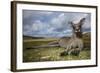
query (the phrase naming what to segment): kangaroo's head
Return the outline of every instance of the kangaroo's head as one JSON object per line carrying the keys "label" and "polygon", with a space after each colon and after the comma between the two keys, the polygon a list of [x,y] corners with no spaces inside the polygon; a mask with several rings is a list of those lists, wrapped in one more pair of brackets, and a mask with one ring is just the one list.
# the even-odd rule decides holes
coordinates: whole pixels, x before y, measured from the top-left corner
{"label": "kangaroo's head", "polygon": [[84,24],[85,18],[82,18],[79,22],[75,24],[76,23],[70,22],[70,23],[73,29],[73,31],[76,35],[78,37],[82,37],[82,25]]}

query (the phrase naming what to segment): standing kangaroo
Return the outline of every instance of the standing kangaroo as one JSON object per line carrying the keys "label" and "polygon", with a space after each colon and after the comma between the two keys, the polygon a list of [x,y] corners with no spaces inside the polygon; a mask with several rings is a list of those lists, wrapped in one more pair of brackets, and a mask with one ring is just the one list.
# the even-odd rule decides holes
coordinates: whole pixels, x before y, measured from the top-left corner
{"label": "standing kangaroo", "polygon": [[[56,47],[54,46],[58,47],[58,46],[66,49],[65,50],[65,51],[61,53],[61,55],[62,57],[64,53],[70,54],[69,55],[73,53],[79,55],[79,54],[83,47],[82,34],[82,25],[84,24],[85,18],[83,18],[76,24],[72,22],[68,22],[70,23],[72,28],[73,28],[73,34],[69,40],[67,37],[63,38],[61,38],[57,41],[52,42],[46,45],[34,46],[30,48],[39,48],[52,47]],[[28,49],[29,49],[29,48],[28,47]]]}

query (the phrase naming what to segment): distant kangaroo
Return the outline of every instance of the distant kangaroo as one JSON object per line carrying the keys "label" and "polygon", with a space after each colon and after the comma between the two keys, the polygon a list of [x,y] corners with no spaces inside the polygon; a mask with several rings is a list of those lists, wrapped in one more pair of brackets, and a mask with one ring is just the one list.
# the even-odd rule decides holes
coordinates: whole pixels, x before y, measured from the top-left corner
{"label": "distant kangaroo", "polygon": [[71,26],[73,29],[73,33],[72,37],[68,39],[69,38],[64,37],[66,38],[61,38],[57,41],[52,42],[46,45],[36,46],[30,47],[33,48],[39,48],[52,47],[56,47],[54,46],[58,47],[58,46],[66,49],[65,50],[65,51],[61,53],[61,56],[65,55],[63,54],[66,53],[69,55],[75,53],[73,54],[79,55],[80,52],[83,48],[82,33],[82,25],[84,24],[85,18],[83,18],[76,24],[72,22],[72,21],[68,23],[72,25]]}

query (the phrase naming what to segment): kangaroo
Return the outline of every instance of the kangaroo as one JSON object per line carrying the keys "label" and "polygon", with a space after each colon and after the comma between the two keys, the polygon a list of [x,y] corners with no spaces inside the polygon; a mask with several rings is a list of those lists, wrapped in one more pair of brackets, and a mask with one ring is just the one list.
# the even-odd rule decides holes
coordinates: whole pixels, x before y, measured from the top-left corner
{"label": "kangaroo", "polygon": [[83,48],[82,33],[82,25],[84,24],[85,18],[83,18],[76,24],[72,22],[72,21],[68,23],[72,25],[71,26],[73,29],[73,33],[71,37],[72,38],[68,38],[64,37],[66,38],[61,38],[57,41],[56,41],[49,43],[46,45],[34,46],[27,49],[34,48],[41,48],[54,47],[60,47],[65,48],[65,51],[61,53],[61,57],[62,55],[63,57],[64,53],[70,54],[68,55],[73,54],[79,55],[80,52]]}
{"label": "kangaroo", "polygon": [[70,55],[71,54],[79,55],[80,51],[83,49],[83,45],[82,34],[82,26],[84,22],[85,18],[83,18],[76,24],[72,22],[69,22],[71,25],[73,29],[73,33],[72,37],[68,40],[65,39],[67,38],[62,38],[59,40],[59,44],[60,46],[65,48],[65,51],[61,53],[61,56],[67,53],[68,54]]}

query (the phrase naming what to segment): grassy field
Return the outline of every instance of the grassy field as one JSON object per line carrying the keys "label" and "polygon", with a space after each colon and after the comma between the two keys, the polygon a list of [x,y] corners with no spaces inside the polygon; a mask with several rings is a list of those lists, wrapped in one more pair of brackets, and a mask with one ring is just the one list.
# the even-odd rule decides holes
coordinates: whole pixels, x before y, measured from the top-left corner
{"label": "grassy field", "polygon": [[85,37],[85,41],[84,41],[86,45],[85,50],[81,51],[79,55],[80,56],[73,56],[75,55],[67,56],[60,56],[60,53],[64,51],[64,48],[59,47],[49,48],[45,48],[31,49],[25,49],[29,47],[36,46],[46,44],[53,41],[58,40],[56,39],[38,39],[24,40],[23,43],[23,62],[33,62],[48,61],[56,61],[71,60],[84,60],[92,58],[91,57],[90,50],[90,46],[89,48],[90,44],[89,39],[88,41]]}

